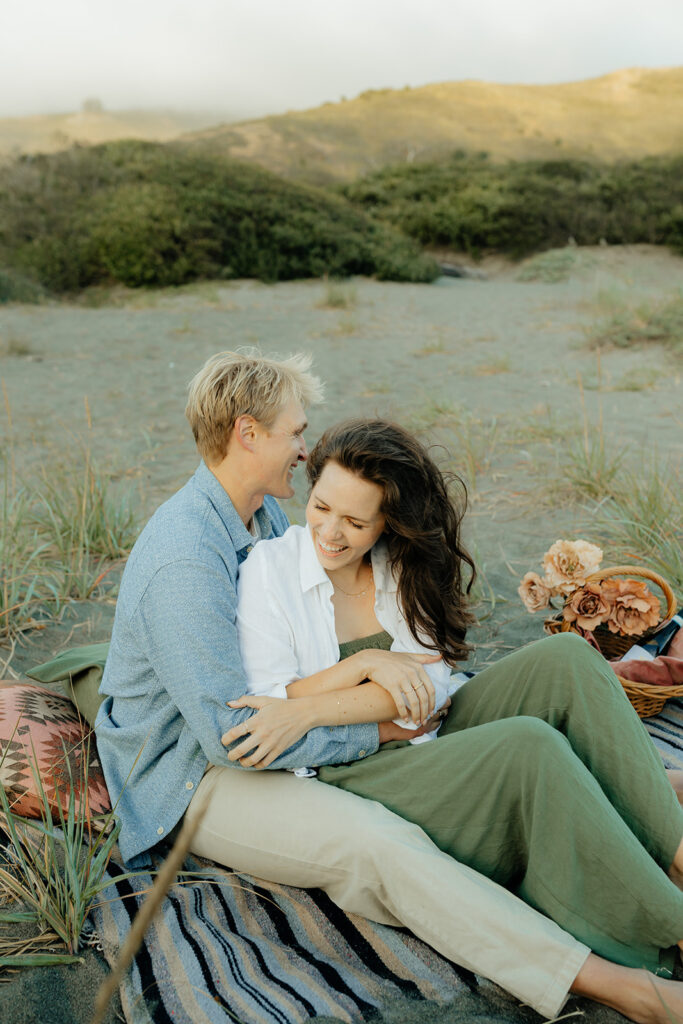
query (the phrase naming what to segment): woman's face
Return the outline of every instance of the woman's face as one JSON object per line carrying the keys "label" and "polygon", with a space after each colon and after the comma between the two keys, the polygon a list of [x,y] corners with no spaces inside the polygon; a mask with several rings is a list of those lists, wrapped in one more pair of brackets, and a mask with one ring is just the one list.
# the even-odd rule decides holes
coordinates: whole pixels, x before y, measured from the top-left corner
{"label": "woman's face", "polygon": [[384,516],[379,512],[384,490],[379,485],[364,479],[344,469],[336,462],[328,461],[311,492],[306,510],[306,517],[313,536],[316,554],[323,568],[330,571],[358,564],[379,538],[384,529]]}

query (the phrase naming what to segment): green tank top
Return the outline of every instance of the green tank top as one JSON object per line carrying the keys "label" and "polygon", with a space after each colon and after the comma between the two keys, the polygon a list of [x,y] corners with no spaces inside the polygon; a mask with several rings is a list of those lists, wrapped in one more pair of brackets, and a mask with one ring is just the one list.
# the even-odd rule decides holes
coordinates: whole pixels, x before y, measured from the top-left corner
{"label": "green tank top", "polygon": [[344,642],[339,644],[340,656],[340,661],[345,659],[362,650],[371,649],[389,650],[393,641],[393,639],[387,631],[383,630],[374,634],[361,638]]}

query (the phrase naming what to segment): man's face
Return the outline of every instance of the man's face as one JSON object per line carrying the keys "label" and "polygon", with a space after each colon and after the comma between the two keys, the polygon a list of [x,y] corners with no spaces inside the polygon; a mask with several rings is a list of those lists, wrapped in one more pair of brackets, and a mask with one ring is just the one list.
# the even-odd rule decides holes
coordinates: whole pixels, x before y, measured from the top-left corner
{"label": "man's face", "polygon": [[270,429],[261,427],[258,450],[263,492],[278,498],[291,498],[295,492],[292,483],[293,472],[299,462],[306,460],[308,454],[303,434],[307,424],[306,416],[303,407],[299,402],[292,400],[282,408]]}

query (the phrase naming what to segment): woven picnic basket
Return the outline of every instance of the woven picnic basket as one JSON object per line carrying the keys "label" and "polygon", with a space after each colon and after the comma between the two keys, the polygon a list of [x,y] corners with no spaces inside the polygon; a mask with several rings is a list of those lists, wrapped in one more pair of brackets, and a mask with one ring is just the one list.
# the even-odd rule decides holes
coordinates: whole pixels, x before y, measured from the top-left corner
{"label": "woven picnic basket", "polygon": [[[618,676],[629,699],[639,716],[645,718],[660,714],[667,699],[683,696],[683,685],[673,686],[662,686],[635,682]],[[599,582],[613,576],[641,577],[656,584],[662,591],[667,605],[666,612],[660,623],[672,617],[676,613],[677,603],[672,588],[665,579],[654,571],[641,567],[627,565],[601,569],[586,577],[586,582]],[[607,660],[620,660],[634,644],[646,644],[660,626],[638,636],[630,636],[611,632],[606,625],[599,625],[593,634],[600,651]],[[551,634],[562,632],[579,632],[575,625],[566,621],[561,614],[546,620],[544,630]]]}

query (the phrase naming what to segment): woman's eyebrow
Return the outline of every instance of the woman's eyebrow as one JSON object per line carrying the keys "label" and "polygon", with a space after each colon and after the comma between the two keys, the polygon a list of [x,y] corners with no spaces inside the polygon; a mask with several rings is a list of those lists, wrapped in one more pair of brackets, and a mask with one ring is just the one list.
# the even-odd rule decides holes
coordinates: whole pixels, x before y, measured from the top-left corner
{"label": "woman's eyebrow", "polygon": [[[364,525],[370,525],[372,520],[368,520],[351,513],[343,513],[343,518],[351,519]],[[314,500],[328,508],[332,507],[318,494],[314,494]]]}

